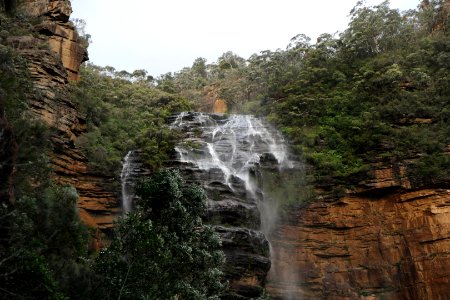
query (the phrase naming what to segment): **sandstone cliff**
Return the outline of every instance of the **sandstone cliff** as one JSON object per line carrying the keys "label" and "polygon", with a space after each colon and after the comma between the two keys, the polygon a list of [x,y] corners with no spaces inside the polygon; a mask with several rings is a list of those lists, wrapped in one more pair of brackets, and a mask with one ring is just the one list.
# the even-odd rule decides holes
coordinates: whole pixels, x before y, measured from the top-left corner
{"label": "sandstone cliff", "polygon": [[[373,180],[361,182],[355,191],[347,191],[343,197],[320,196],[314,201],[304,207],[292,210],[282,218],[272,242],[272,268],[269,275],[267,289],[277,299],[447,299],[450,292],[450,190],[445,183],[442,187],[412,188],[403,168],[381,168],[373,172]],[[327,195],[323,190],[317,190],[318,194]]]}
{"label": "sandstone cliff", "polygon": [[86,131],[85,119],[79,113],[70,98],[69,82],[78,80],[80,64],[87,59],[86,41],[78,36],[73,24],[68,20],[72,11],[70,1],[64,0],[24,0],[17,9],[32,20],[30,30],[31,34],[9,37],[8,42],[27,60],[33,83],[33,91],[29,96],[29,112],[32,118],[41,120],[55,131],[52,137],[53,151],[50,153],[55,180],[61,183],[74,185],[79,193],[79,204],[81,217],[90,226],[104,230],[111,228],[113,220],[119,212],[116,195],[103,187],[104,183],[114,179],[91,173],[87,165],[87,160],[75,145],[77,138]]}

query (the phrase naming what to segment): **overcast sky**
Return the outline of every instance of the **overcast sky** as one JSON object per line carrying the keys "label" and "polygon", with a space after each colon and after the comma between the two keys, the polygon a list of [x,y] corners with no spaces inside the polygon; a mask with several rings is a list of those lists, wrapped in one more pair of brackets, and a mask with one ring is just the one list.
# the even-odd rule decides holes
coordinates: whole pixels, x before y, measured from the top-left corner
{"label": "overcast sky", "polygon": [[[110,65],[119,70],[126,70],[130,72],[137,69],[145,69],[154,76],[169,72],[174,72],[191,65],[196,58],[205,57],[209,63],[215,62],[220,55],[227,51],[232,51],[245,59],[253,54],[265,50],[284,49],[292,37],[302,32],[314,40],[320,33],[334,33],[345,29],[349,20],[348,14],[358,0],[126,0],[72,0],[73,18],[81,18],[87,22],[86,32],[92,36],[92,43],[89,47],[90,62],[102,66]],[[391,7],[403,10],[416,8],[420,0],[391,0]],[[367,0],[368,5],[380,4],[381,0]]]}

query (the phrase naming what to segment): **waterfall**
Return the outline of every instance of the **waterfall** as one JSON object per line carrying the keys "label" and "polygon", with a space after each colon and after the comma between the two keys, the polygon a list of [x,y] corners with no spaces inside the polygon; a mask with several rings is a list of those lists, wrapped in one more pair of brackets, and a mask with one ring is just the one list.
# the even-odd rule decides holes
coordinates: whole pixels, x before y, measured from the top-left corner
{"label": "waterfall", "polygon": [[122,208],[123,214],[125,214],[131,211],[132,207],[132,201],[134,196],[133,194],[133,190],[129,183],[130,178],[129,178],[132,173],[132,157],[133,151],[129,151],[126,155],[123,160],[123,165],[121,175],[122,198]]}
{"label": "waterfall", "polygon": [[[203,186],[208,197],[208,223],[219,226],[225,225],[231,231],[235,228],[246,228],[262,233],[269,242],[277,238],[276,228],[279,216],[279,210],[292,204],[297,205],[304,193],[304,171],[301,164],[289,154],[285,141],[280,133],[262,120],[250,115],[229,115],[194,113],[182,113],[173,117],[171,128],[178,128],[184,136],[175,149],[177,156],[175,166],[181,170],[184,177],[189,181],[197,183]],[[289,266],[277,265],[277,257],[283,254],[278,252],[278,248],[269,246],[272,265],[269,276],[282,279],[287,288],[290,283],[299,281],[295,265]],[[283,292],[282,299],[298,299],[298,292],[287,289]],[[226,250],[231,252],[229,259],[231,265],[236,254],[230,250]],[[237,273],[237,282],[241,282]],[[248,241],[252,234],[250,230]],[[227,230],[221,227],[220,231]]]}
{"label": "waterfall", "polygon": [[287,167],[292,167],[292,162],[288,159],[285,144],[281,135],[274,130],[263,124],[261,120],[249,115],[232,115],[228,118],[222,119],[214,119],[214,115],[203,114],[201,113],[196,114],[194,119],[184,123],[182,118],[186,118],[186,113],[182,113],[176,119],[174,123],[178,127],[182,127],[193,123],[198,125],[201,130],[201,138],[190,137],[184,140],[184,144],[179,145],[174,149],[177,151],[180,161],[187,162],[197,165],[200,169],[207,170],[215,168],[220,169],[223,174],[223,181],[232,188],[230,180],[234,177],[237,177],[244,181],[246,189],[250,194],[256,194],[256,188],[253,179],[252,172],[256,165],[260,164],[260,159],[264,155],[273,157],[280,168]]}
{"label": "waterfall", "polygon": [[235,190],[235,183],[237,179],[243,182],[248,197],[256,199],[261,215],[261,230],[268,236],[276,223],[277,213],[277,204],[266,197],[263,189],[264,179],[260,178],[261,165],[268,163],[277,170],[293,168],[293,162],[289,159],[284,139],[280,133],[266,124],[262,120],[250,115],[235,115],[225,116],[212,114],[194,113],[180,113],[171,125],[187,132],[191,132],[175,149],[178,154],[178,158],[180,162],[193,164],[202,170],[208,171],[213,169],[220,170],[223,182],[233,191]]}

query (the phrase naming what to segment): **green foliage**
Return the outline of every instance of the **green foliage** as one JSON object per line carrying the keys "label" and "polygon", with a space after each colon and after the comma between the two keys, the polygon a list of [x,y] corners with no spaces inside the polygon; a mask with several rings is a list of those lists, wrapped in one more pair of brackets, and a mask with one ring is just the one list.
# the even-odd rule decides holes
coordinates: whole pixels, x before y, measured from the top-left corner
{"label": "green foliage", "polygon": [[397,10],[389,9],[389,1],[384,1],[373,8],[363,6],[363,2],[361,0],[351,12],[351,21],[348,28],[344,33],[342,39],[344,45],[347,51],[358,58],[363,58],[373,56],[387,51],[393,49],[401,43],[403,38],[408,37],[408,34],[404,31],[401,14]]}
{"label": "green foliage", "polygon": [[[213,98],[223,98],[234,111],[254,113],[266,117],[280,128],[293,144],[293,148],[315,167],[317,176],[348,178],[366,171],[373,162],[391,163],[425,154],[413,171],[418,179],[425,165],[421,163],[426,157],[440,159],[450,141],[449,135],[450,45],[448,14],[443,1],[424,1],[419,9],[402,13],[389,7],[388,0],[372,7],[366,7],[361,0],[350,13],[351,18],[348,29],[338,35],[322,34],[313,44],[307,36],[300,34],[294,37],[285,50],[263,51],[250,57],[246,63],[229,52],[221,56],[215,64],[206,65],[206,75],[201,88],[188,84],[189,74],[193,74],[193,68],[188,68],[179,73],[175,73],[172,79],[180,93],[194,96],[197,107],[210,110],[210,106],[203,104]],[[428,174],[436,180],[445,174],[445,163],[435,163]]]}
{"label": "green foliage", "polygon": [[168,157],[168,153],[173,149],[175,137],[166,124],[166,119],[173,113],[185,110],[189,107],[187,101],[179,96],[166,93],[154,88],[148,81],[144,70],[137,70],[131,74],[124,71],[117,72],[111,67],[102,68],[94,65],[86,65],[81,68],[81,81],[73,87],[73,99],[78,105],[79,109],[86,117],[88,128],[87,133],[79,139],[78,144],[85,152],[93,169],[106,174],[116,175],[120,167],[120,160],[129,149],[142,149],[147,163],[152,169],[158,169]]}
{"label": "green foliage", "polygon": [[220,249],[220,241],[218,236],[211,227],[203,224],[201,218],[206,210],[206,198],[202,189],[197,186],[186,186],[176,170],[158,172],[151,180],[142,181],[138,184],[137,193],[140,197],[137,210],[128,214],[124,219],[120,220],[116,227],[116,237],[108,248],[101,252],[96,263],[96,271],[104,278],[102,282],[104,290],[108,298],[138,299],[217,299],[224,287],[220,280],[222,273],[220,269],[224,259],[223,253]]}
{"label": "green foliage", "polygon": [[432,153],[433,154],[423,156],[415,163],[414,168],[414,172],[410,175],[414,176],[416,184],[440,184],[449,180],[450,178],[450,158],[448,154]]}
{"label": "green foliage", "polygon": [[76,18],[75,19],[71,19],[71,21],[75,27],[79,37],[79,43],[80,41],[82,45],[87,48],[91,42],[91,35],[86,33],[86,24],[85,20]]}
{"label": "green foliage", "polygon": [[87,252],[87,230],[80,220],[76,206],[77,194],[74,188],[61,186],[53,186],[45,189],[41,192],[36,192],[31,196],[24,196],[17,200],[14,207],[8,207],[4,205],[0,208],[0,226],[2,230],[0,236],[0,296],[5,299],[22,299],[27,298],[56,299],[83,298],[84,293],[90,290],[92,275],[82,258]]}
{"label": "green foliage", "polygon": [[26,60],[16,53],[11,47],[0,44],[0,97],[5,102],[1,104],[5,111],[5,116],[13,121],[20,119],[21,115],[26,107],[26,100],[25,93],[31,91],[32,87],[28,72]]}

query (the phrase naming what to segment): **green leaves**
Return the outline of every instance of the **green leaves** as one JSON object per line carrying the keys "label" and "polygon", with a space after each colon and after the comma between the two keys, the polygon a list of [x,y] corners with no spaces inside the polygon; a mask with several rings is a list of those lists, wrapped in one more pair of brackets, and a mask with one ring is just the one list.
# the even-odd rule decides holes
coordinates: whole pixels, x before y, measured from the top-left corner
{"label": "green leaves", "polygon": [[203,224],[200,216],[206,212],[206,198],[203,191],[197,186],[186,186],[178,172],[173,170],[165,170],[154,175],[151,180],[144,180],[139,183],[136,191],[140,198],[137,211],[130,213],[117,224],[115,238],[109,247],[101,252],[95,266],[98,273],[103,276],[102,285],[107,297],[129,299],[217,299],[224,287],[220,280],[222,275],[220,269],[225,257],[220,249],[219,237],[212,228]]}
{"label": "green leaves", "polygon": [[0,237],[0,298],[11,299],[36,298],[49,299],[70,299],[82,298],[90,292],[92,275],[82,258],[87,254],[87,230],[79,218],[76,202],[78,196],[74,188],[56,185],[47,188],[42,191],[36,190],[33,196],[24,196],[17,200],[14,207],[0,207],[0,226],[2,230]]}
{"label": "green leaves", "polygon": [[389,9],[389,1],[385,1],[373,8],[364,6],[359,2],[357,6],[351,11],[351,21],[347,30],[343,33],[342,38],[345,46],[352,54],[359,58],[371,57],[385,51],[393,49],[398,45],[398,41],[402,38],[403,32],[401,15],[397,10]]}
{"label": "green leaves", "polygon": [[82,67],[81,81],[73,87],[73,99],[78,105],[81,112],[85,114],[87,120],[88,132],[78,140],[78,145],[83,149],[89,160],[90,166],[95,170],[111,176],[119,172],[121,158],[130,149],[141,149],[147,164],[153,170],[159,169],[168,158],[168,154],[173,148],[175,137],[166,124],[166,120],[172,113],[182,111],[188,108],[187,100],[177,95],[171,95],[155,88],[151,82],[146,81],[146,70],[137,70],[127,76],[124,71],[117,72],[113,67],[107,67],[103,68],[92,65]]}

